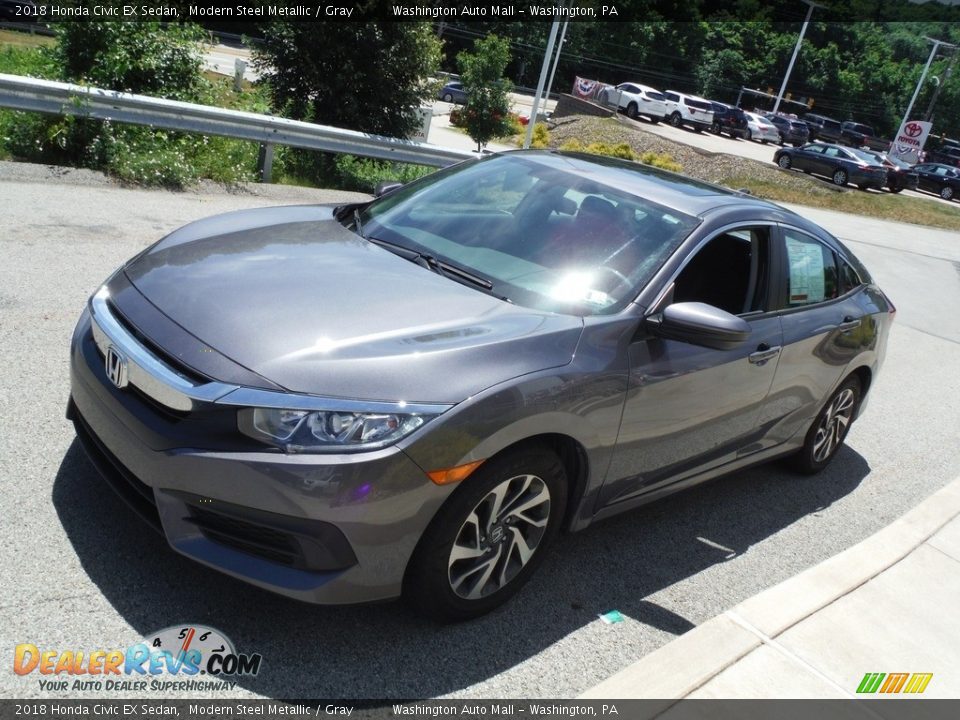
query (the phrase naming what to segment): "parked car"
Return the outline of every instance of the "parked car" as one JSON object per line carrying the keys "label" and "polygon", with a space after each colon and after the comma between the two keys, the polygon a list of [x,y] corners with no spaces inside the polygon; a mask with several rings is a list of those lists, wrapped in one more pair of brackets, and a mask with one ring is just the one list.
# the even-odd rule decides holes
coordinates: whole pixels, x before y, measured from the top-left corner
{"label": "parked car", "polygon": [[197,221],[170,234],[126,263],[93,294],[72,336],[69,416],[87,453],[113,489],[162,534],[177,552],[231,576],[303,601],[333,604],[383,600],[403,594],[421,611],[445,621],[475,617],[505,602],[529,579],[561,527],[571,531],[714,477],[787,455],[803,473],[818,472],[831,462],[864,407],[883,359],[895,309],[848,247],[806,218],[768,202],[636,163],[582,154],[521,150],[457,164],[373,200],[339,206],[293,206],[244,210]]}
{"label": "parked car", "polygon": [[813,113],[808,113],[803,116],[802,120],[809,127],[809,141],[820,141],[830,143],[839,143],[841,140],[841,132],[842,130],[840,121],[821,115]]}
{"label": "parked car", "polygon": [[893,193],[900,193],[903,189],[918,190],[919,176],[912,166],[897,157],[871,150],[859,150],[855,152],[860,155],[865,155],[881,163],[887,170],[887,189]]}
{"label": "parked car", "polygon": [[774,162],[784,169],[796,169],[830,178],[835,185],[842,186],[852,183],[862,190],[873,188],[879,190],[887,184],[887,170],[880,161],[859,153],[853,149],[834,144],[813,143],[797,148],[781,148],[774,154]]}
{"label": "parked car", "polygon": [[839,142],[854,147],[885,151],[889,149],[891,142],[887,140],[877,137],[874,130],[871,126],[865,124],[852,121],[846,121],[841,124],[841,136]]}
{"label": "parked car", "polygon": [[778,143],[782,145],[787,143],[797,146],[807,143],[809,138],[809,128],[804,122],[795,118],[790,118],[782,115],[770,113],[766,113],[765,117],[774,124],[778,131],[780,139]]}
{"label": "parked car", "polygon": [[665,119],[675,127],[689,126],[697,132],[700,132],[711,127],[713,123],[713,110],[712,103],[706,99],[670,90],[663,92],[666,100],[667,111]]}
{"label": "parked car", "polygon": [[458,81],[446,83],[438,94],[438,99],[450,103],[465,104],[467,101],[467,93],[462,83]]}
{"label": "parked car", "polygon": [[950,145],[946,145],[934,150],[929,150],[926,155],[925,162],[949,165],[955,167],[960,167],[960,147]]}
{"label": "parked car", "polygon": [[710,129],[715,134],[725,133],[735,139],[748,137],[748,121],[743,110],[740,108],[713,101],[711,101],[713,112],[713,122]]}
{"label": "parked car", "polygon": [[939,163],[924,163],[913,167],[918,176],[918,189],[935,193],[945,200],[952,200],[960,191],[960,171],[954,167]]}
{"label": "parked car", "polygon": [[637,83],[630,82],[619,85],[615,89],[621,92],[618,109],[632,119],[636,119],[641,115],[645,116],[654,124],[659,123],[667,114],[667,108],[665,96],[659,91],[654,88]]}
{"label": "parked car", "polygon": [[780,143],[780,135],[775,125],[765,117],[759,114],[751,112],[745,112],[748,124],[746,139],[751,140],[758,141],[763,144],[769,142]]}

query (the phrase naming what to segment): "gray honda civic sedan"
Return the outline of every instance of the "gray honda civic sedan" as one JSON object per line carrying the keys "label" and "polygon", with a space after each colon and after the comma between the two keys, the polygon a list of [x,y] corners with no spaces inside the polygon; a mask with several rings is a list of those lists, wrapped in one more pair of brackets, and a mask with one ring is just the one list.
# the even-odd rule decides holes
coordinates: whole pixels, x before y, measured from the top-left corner
{"label": "gray honda civic sedan", "polygon": [[315,603],[356,603],[404,596],[432,617],[451,621],[481,615],[507,600],[530,578],[559,530],[580,531],[592,523],[725,473],[787,455],[800,472],[814,473],[829,464],[867,400],[883,358],[895,309],[851,252],[833,236],[795,213],[749,196],[629,162],[557,152],[512,152],[452,166],[362,204],[251,209],[205,219],[175,231],[125,264],[89,300],[72,339],[70,416],[83,445],[106,481],[180,553],[233,577],[294,598]]}

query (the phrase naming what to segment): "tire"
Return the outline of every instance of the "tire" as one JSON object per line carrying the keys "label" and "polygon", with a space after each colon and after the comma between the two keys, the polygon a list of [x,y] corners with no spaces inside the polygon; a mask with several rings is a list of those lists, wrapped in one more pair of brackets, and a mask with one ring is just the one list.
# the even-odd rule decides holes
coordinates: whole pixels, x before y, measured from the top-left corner
{"label": "tire", "polygon": [[715,133],[713,134],[720,135],[721,133],[721,128],[719,124],[720,123],[715,122],[709,128],[710,132]]}
{"label": "tire", "polygon": [[744,134],[743,139],[747,141],[752,141],[752,133],[753,132],[748,129],[747,129]]}
{"label": "tire", "polygon": [[[511,598],[525,583],[544,559],[545,551],[557,534],[565,509],[568,483],[564,466],[554,452],[544,446],[533,446],[503,454],[486,462],[456,489],[437,514],[418,544],[404,580],[403,595],[405,600],[420,613],[440,622],[462,621],[486,614]],[[498,504],[500,509],[499,515],[491,515]]]}
{"label": "tire", "polygon": [[627,106],[626,112],[627,116],[631,119],[637,120],[638,111],[638,107],[636,103],[632,102]]}
{"label": "tire", "polygon": [[788,170],[792,167],[792,161],[790,156],[786,154],[782,154],[777,161],[778,166],[783,169]]}
{"label": "tire", "polygon": [[904,188],[900,186],[893,186],[889,188],[889,192],[896,194],[896,193],[900,193]]}
{"label": "tire", "polygon": [[655,116],[650,116],[650,122],[655,125],[659,124],[660,120],[660,118]]}
{"label": "tire", "polygon": [[833,184],[837,186],[842,187],[846,186],[848,181],[848,174],[845,170],[841,169],[836,169],[832,176],[832,180]]}
{"label": "tire", "polygon": [[862,191],[868,191],[869,186],[865,184],[858,184],[857,187]]}
{"label": "tire", "polygon": [[453,98],[452,94],[448,93],[446,93],[445,95],[444,93],[442,100],[445,102],[451,103],[453,102]]}
{"label": "tire", "polygon": [[766,145],[768,141],[765,139],[761,139],[760,142],[761,144]]}
{"label": "tire", "polygon": [[804,474],[814,474],[825,468],[831,461],[842,444],[856,416],[860,404],[862,388],[858,378],[853,374],[837,389],[817,415],[806,436],[803,447],[791,460],[794,469]]}
{"label": "tire", "polygon": [[668,117],[668,121],[671,126],[679,128],[682,124],[682,117],[679,112],[674,112]]}
{"label": "tire", "polygon": [[949,201],[954,197],[954,191],[952,187],[948,186],[945,186],[940,189],[939,194],[940,198]]}

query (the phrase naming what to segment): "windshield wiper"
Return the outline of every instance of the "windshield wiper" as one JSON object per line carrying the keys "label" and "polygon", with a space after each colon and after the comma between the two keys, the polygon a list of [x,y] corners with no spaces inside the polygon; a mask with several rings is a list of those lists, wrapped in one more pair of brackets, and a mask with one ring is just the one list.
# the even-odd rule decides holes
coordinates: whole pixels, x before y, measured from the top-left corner
{"label": "windshield wiper", "polygon": [[[416,251],[398,244],[373,237],[366,237],[368,241],[386,248],[395,254],[446,277],[457,280],[464,280],[487,291],[493,289],[493,283],[486,278],[445,261],[441,261],[432,255]],[[359,218],[355,218],[355,222],[359,222]]]}

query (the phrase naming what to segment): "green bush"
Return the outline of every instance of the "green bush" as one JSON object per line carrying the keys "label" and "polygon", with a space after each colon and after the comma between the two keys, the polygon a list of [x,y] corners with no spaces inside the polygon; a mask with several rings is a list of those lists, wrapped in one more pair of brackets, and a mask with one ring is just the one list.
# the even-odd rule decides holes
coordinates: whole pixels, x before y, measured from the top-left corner
{"label": "green bush", "polygon": [[585,145],[578,138],[571,138],[560,145],[560,150],[571,152],[582,152],[619,158],[632,161],[639,161],[644,164],[675,172],[681,172],[683,167],[668,154],[649,151],[639,155],[626,143],[611,144],[596,142]]}
{"label": "green bush", "polygon": [[538,149],[544,149],[548,147],[550,142],[550,137],[548,127],[543,123],[536,123],[532,132],[531,147]]}
{"label": "green bush", "polygon": [[433,172],[435,168],[425,166],[383,161],[343,154],[336,156],[335,165],[337,176],[329,180],[340,189],[372,193],[379,182],[386,181],[410,182]]}

